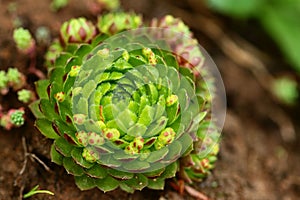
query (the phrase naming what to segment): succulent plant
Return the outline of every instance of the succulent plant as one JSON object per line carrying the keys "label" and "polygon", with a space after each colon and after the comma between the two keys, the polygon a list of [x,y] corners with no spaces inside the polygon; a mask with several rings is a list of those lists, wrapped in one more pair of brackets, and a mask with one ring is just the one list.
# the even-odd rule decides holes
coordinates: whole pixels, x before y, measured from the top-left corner
{"label": "succulent plant", "polygon": [[23,89],[17,92],[18,98],[18,100],[24,103],[28,103],[33,100],[35,99],[35,97],[32,91],[31,90]]}
{"label": "succulent plant", "polygon": [[6,113],[4,113],[0,112],[0,126],[4,127],[7,130],[9,130],[13,128],[14,127],[19,127],[23,125],[24,125],[25,121],[25,113],[24,108],[20,108],[18,109],[11,109]]}
{"label": "succulent plant", "polygon": [[61,26],[60,33],[60,38],[63,45],[65,45],[69,43],[87,43],[91,41],[92,39],[96,34],[96,29],[92,23],[84,18],[79,18],[77,19],[70,19],[72,20],[66,22]]}
{"label": "succulent plant", "polygon": [[142,24],[142,17],[133,13],[128,14],[126,13],[110,13],[99,17],[98,20],[97,27],[100,32],[108,35],[112,35],[122,31],[131,29],[135,29],[141,26]]}
{"label": "succulent plant", "polygon": [[6,94],[8,90],[7,87],[8,79],[6,75],[6,72],[2,70],[0,72],[0,93],[2,94]]}
{"label": "succulent plant", "polygon": [[[133,192],[147,187],[153,189],[163,189],[165,180],[176,176],[176,173],[189,182],[202,180],[213,166],[218,150],[218,131],[211,123],[210,103],[212,98],[205,86],[205,81],[199,75],[195,76],[192,62],[189,67],[179,61],[180,55],[176,55],[171,38],[167,39],[164,31],[162,39],[155,31],[146,28],[133,31],[125,31],[141,27],[142,23],[141,17],[131,13],[114,13],[99,17],[97,25],[98,35],[93,25],[82,18],[69,20],[62,27],[60,45],[62,49],[56,56],[55,62],[49,68],[49,79],[36,82],[36,89],[40,99],[30,105],[31,110],[37,118],[35,124],[41,133],[54,141],[51,150],[51,158],[53,162],[64,166],[67,172],[74,175],[77,186],[83,190],[90,189],[96,187],[103,191],[110,191],[119,187],[128,192]],[[191,38],[193,45],[195,40]]]}
{"label": "succulent plant", "polygon": [[[204,61],[204,57],[199,47],[197,40],[193,38],[193,33],[190,31],[188,26],[184,24],[182,20],[174,17],[170,15],[167,15],[161,19],[155,19],[157,18],[152,19],[150,23],[150,27],[160,28],[164,30],[158,32],[163,34],[163,35],[168,41],[172,49],[173,54],[175,55],[180,66],[188,68],[193,71],[193,72],[196,77],[200,75],[201,68],[203,68]],[[161,35],[158,37],[162,37]]]}
{"label": "succulent plant", "polygon": [[49,46],[46,54],[45,55],[45,64],[48,68],[49,67],[53,66],[56,59],[63,50],[63,48],[61,44],[58,39],[54,41],[53,41],[51,45]]}
{"label": "succulent plant", "polygon": [[26,83],[25,77],[21,72],[20,73],[18,69],[14,68],[9,68],[6,74],[7,76],[8,86],[14,88],[12,89],[17,90],[23,87]]}
{"label": "succulent plant", "polygon": [[35,42],[29,30],[22,28],[18,28],[16,29],[15,29],[13,34],[13,38],[16,44],[18,49],[22,52],[29,54],[34,50],[35,46]]}

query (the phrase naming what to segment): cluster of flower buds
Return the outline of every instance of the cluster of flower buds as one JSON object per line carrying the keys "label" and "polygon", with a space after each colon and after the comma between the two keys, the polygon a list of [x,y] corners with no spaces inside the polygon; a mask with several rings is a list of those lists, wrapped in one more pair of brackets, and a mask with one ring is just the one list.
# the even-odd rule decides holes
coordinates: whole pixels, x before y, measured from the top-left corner
{"label": "cluster of flower buds", "polygon": [[1,109],[0,112],[0,126],[7,130],[11,130],[14,127],[19,127],[23,125],[24,125],[25,121],[25,113],[24,108],[21,108],[17,109],[11,109],[6,113],[2,113]]}

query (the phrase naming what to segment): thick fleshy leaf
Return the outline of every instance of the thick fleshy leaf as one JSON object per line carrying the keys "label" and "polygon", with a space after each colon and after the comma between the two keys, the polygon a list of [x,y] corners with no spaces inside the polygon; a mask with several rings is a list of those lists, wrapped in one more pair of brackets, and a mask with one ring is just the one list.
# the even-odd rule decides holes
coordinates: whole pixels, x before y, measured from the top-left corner
{"label": "thick fleshy leaf", "polygon": [[102,167],[101,165],[97,164],[94,165],[94,166],[86,170],[85,173],[91,177],[99,179],[102,179],[106,177],[107,175],[107,169]]}
{"label": "thick fleshy leaf", "polygon": [[75,55],[77,55],[77,56],[82,58],[83,57],[90,52],[91,52],[92,48],[91,45],[85,44],[81,44],[79,48],[76,50]]}
{"label": "thick fleshy leaf", "polygon": [[103,107],[103,116],[106,122],[107,121],[114,119],[113,107],[115,107],[111,104],[101,104],[106,106]]}
{"label": "thick fleshy leaf", "polygon": [[129,145],[129,143],[125,140],[121,139],[117,139],[111,142],[115,145],[116,145],[116,146],[118,149],[123,148]]}
{"label": "thick fleshy leaf", "polygon": [[125,172],[113,169],[108,169],[108,174],[109,174],[113,177],[119,180],[127,180],[133,178],[134,174],[132,173]]}
{"label": "thick fleshy leaf", "polygon": [[112,190],[116,189],[119,185],[119,181],[118,181],[110,176],[108,176],[103,179],[97,179],[96,182],[96,186],[101,190],[104,192],[112,191]]}
{"label": "thick fleshy leaf", "polygon": [[145,125],[141,124],[135,124],[135,125],[128,129],[128,130],[127,134],[134,137],[143,136],[144,133],[146,132],[147,128]]}
{"label": "thick fleshy leaf", "polygon": [[137,120],[137,118],[136,114],[135,114],[128,109],[126,109],[118,115],[116,119],[117,123],[119,126],[123,131],[127,131],[127,129],[135,124]]}
{"label": "thick fleshy leaf", "polygon": [[127,183],[120,182],[120,188],[124,191],[128,193],[134,193],[134,189],[126,184]]}
{"label": "thick fleshy leaf", "polygon": [[139,101],[140,105],[138,106],[140,106],[139,111],[139,115],[141,115],[145,107],[149,105],[150,103],[148,97],[145,95],[143,95],[142,97],[141,95],[140,102]]}
{"label": "thick fleshy leaf", "polygon": [[75,182],[77,186],[80,190],[88,190],[93,188],[96,187],[95,179],[92,178],[85,175],[81,175],[83,176],[75,176]]}
{"label": "thick fleshy leaf", "polygon": [[138,123],[143,125],[148,126],[152,121],[155,113],[155,109],[153,107],[146,105],[142,111],[141,111],[138,121]]}
{"label": "thick fleshy leaf", "polygon": [[35,125],[42,134],[48,138],[52,139],[56,139],[60,137],[54,130],[52,126],[52,122],[46,119],[40,118],[42,119],[38,119],[35,121]]}
{"label": "thick fleshy leaf", "polygon": [[83,114],[87,115],[88,113],[88,102],[86,98],[82,97],[81,97],[78,102],[74,102],[76,107],[75,109],[73,107],[73,111],[74,110],[77,110],[73,112],[77,112],[74,114]]}
{"label": "thick fleshy leaf", "polygon": [[56,83],[61,87],[63,86],[63,80],[64,72],[64,68],[62,67],[57,67],[51,71],[50,74],[50,81],[51,83],[55,82]]}
{"label": "thick fleshy leaf", "polygon": [[139,156],[140,155],[136,155],[126,154],[123,150],[119,150],[121,151],[115,153],[113,156],[113,158],[123,162],[130,161],[138,158]]}
{"label": "thick fleshy leaf", "polygon": [[79,165],[85,168],[90,168],[95,164],[90,162],[89,162],[85,160],[82,156],[83,149],[81,148],[74,148],[71,153],[71,155],[75,162]]}
{"label": "thick fleshy leaf", "polygon": [[66,157],[63,160],[63,165],[66,170],[69,174],[71,174],[75,176],[81,176],[85,173],[84,172],[83,168],[76,164],[72,158]]}
{"label": "thick fleshy leaf", "polygon": [[74,147],[73,145],[72,145],[68,142],[62,137],[60,137],[54,141],[54,143],[56,150],[66,157],[71,157],[71,153]]}
{"label": "thick fleshy leaf", "polygon": [[172,124],[179,116],[179,103],[177,102],[172,105],[168,107],[166,107],[166,109],[168,120],[168,125]]}
{"label": "thick fleshy leaf", "polygon": [[51,157],[51,161],[59,165],[62,165],[63,161],[63,157],[60,153],[56,151],[54,144],[52,144],[51,149],[50,155]]}
{"label": "thick fleshy leaf", "polygon": [[172,92],[176,94],[176,93],[178,90],[180,86],[180,81],[178,72],[174,69],[176,68],[171,67],[168,71],[168,77],[171,83],[171,88]]}
{"label": "thick fleshy leaf", "polygon": [[109,167],[113,168],[120,167],[123,163],[120,161],[114,159],[113,156],[114,155],[101,155],[101,159],[100,162],[101,164],[106,166]]}
{"label": "thick fleshy leaf", "polygon": [[73,65],[74,66],[80,66],[82,63],[82,59],[80,57],[74,56],[70,58],[67,62],[66,66],[64,68],[64,72],[66,73],[70,72],[70,71]]}
{"label": "thick fleshy leaf", "polygon": [[[191,150],[193,149],[193,140],[189,134],[183,134],[178,140],[181,144],[185,144],[185,146],[183,147],[186,147],[181,149],[184,150],[185,150],[185,152],[182,151],[181,154],[187,153],[186,152],[186,151]],[[187,147],[186,149],[187,145],[190,145],[188,148]]]}
{"label": "thick fleshy leaf", "polygon": [[156,67],[159,73],[159,75],[161,78],[165,78],[167,75],[168,68],[164,65],[157,65]]}
{"label": "thick fleshy leaf", "polygon": [[64,67],[68,60],[69,59],[72,57],[72,54],[64,52],[65,53],[61,53],[59,57],[55,60],[55,66],[58,67]]}
{"label": "thick fleshy leaf", "polygon": [[101,133],[102,135],[102,132],[99,124],[91,119],[87,120],[86,120],[83,125],[84,126],[84,130],[87,132],[94,132],[100,135]]}
{"label": "thick fleshy leaf", "polygon": [[154,105],[154,106],[156,110],[156,112],[153,120],[157,120],[158,119],[163,115],[164,115],[166,111],[165,112],[166,101],[164,95],[161,95],[158,100],[157,104]]}
{"label": "thick fleshy leaf", "polygon": [[77,77],[74,77],[68,76],[65,82],[64,81],[63,90],[65,94],[68,94],[71,89],[74,85],[76,78]]}
{"label": "thick fleshy leaf", "polygon": [[70,52],[68,53],[74,54],[74,53],[78,48],[78,44],[76,44],[72,43],[74,44],[70,43],[68,45],[67,43],[66,50],[64,51]]}
{"label": "thick fleshy leaf", "polygon": [[165,170],[167,168],[163,167],[162,168],[152,171],[144,173],[142,174],[149,178],[154,179],[152,178],[156,178],[160,176],[161,176],[161,175]]}
{"label": "thick fleshy leaf", "polygon": [[163,147],[165,148],[160,148],[162,149],[158,150],[151,152],[150,156],[147,159],[148,162],[153,163],[161,160],[165,158],[165,157],[168,153],[169,151],[167,147]]}
{"label": "thick fleshy leaf", "polygon": [[50,100],[44,99],[40,99],[40,106],[39,104],[40,109],[45,116],[46,118],[51,119],[59,119],[59,117],[58,113],[56,113],[55,109],[55,105],[53,105],[53,104],[48,101]]}
{"label": "thick fleshy leaf", "polygon": [[154,179],[148,179],[148,183],[147,187],[151,189],[158,190],[163,190],[164,188],[165,183],[165,179],[160,178],[156,178]]}
{"label": "thick fleshy leaf", "polygon": [[100,34],[96,36],[93,40],[91,46],[93,46],[93,47],[98,45],[103,41],[109,37],[107,34]]}
{"label": "thick fleshy leaf", "polygon": [[59,132],[63,134],[67,134],[71,137],[72,137],[73,140],[75,140],[75,132],[77,131],[75,127],[74,128],[73,124],[70,124],[70,125],[65,122],[64,122],[61,120],[54,120],[54,122],[53,122],[58,128]]}
{"label": "thick fleshy leaf", "polygon": [[187,131],[189,132],[192,131],[197,131],[198,129],[199,123],[204,119],[207,114],[207,112],[201,112],[197,115],[196,116],[196,117],[192,120],[190,125],[189,126]]}
{"label": "thick fleshy leaf", "polygon": [[152,123],[148,128],[144,136],[146,138],[152,137],[157,135],[166,127],[168,120],[165,116],[162,116],[160,119],[155,122]]}
{"label": "thick fleshy leaf", "polygon": [[126,61],[122,59],[118,59],[120,60],[116,61],[114,67],[118,70],[126,70],[131,69],[134,67]]}
{"label": "thick fleshy leaf", "polygon": [[39,107],[40,101],[41,100],[37,100],[37,101],[32,102],[29,106],[30,109],[33,114],[36,118],[43,118],[45,117],[43,113],[41,112]]}
{"label": "thick fleshy leaf", "polygon": [[155,104],[157,102],[158,98],[158,92],[156,87],[152,84],[148,84],[146,85],[147,93],[150,97],[150,101],[151,105]]}
{"label": "thick fleshy leaf", "polygon": [[128,63],[132,65],[133,66],[137,66],[141,65],[146,64],[146,60],[141,56],[139,55],[135,55],[137,56],[130,56],[130,59],[129,57]]}
{"label": "thick fleshy leaf", "polygon": [[49,80],[40,80],[36,82],[35,83],[36,89],[37,95],[38,93],[39,98],[49,99],[48,92],[47,94],[47,89],[49,85]]}
{"label": "thick fleshy leaf", "polygon": [[141,190],[148,185],[148,180],[144,175],[140,174],[135,174],[133,178],[122,182],[124,183],[135,190]]}
{"label": "thick fleshy leaf", "polygon": [[174,55],[170,53],[166,53],[168,54],[164,55],[164,59],[168,67],[169,65],[170,69],[172,67],[177,70],[179,69],[178,62],[174,56]]}
{"label": "thick fleshy leaf", "polygon": [[178,96],[178,97],[180,108],[181,113],[185,111],[186,111],[186,110],[188,106],[189,101],[189,97],[186,91],[187,90],[181,89],[180,89],[176,95]]}
{"label": "thick fleshy leaf", "polygon": [[155,142],[157,139],[157,137],[153,137],[145,139],[144,143],[144,147],[142,148],[146,149],[152,147]]}
{"label": "thick fleshy leaf", "polygon": [[164,161],[161,162],[165,163],[170,163],[174,162],[180,157],[182,149],[182,146],[180,142],[176,141],[175,141],[168,146],[169,150],[169,151]]}
{"label": "thick fleshy leaf", "polygon": [[[69,104],[68,103],[70,102],[65,101],[63,102],[58,104],[58,108],[59,114],[61,118],[63,121],[67,121],[67,117],[68,118],[72,119],[73,117],[73,113],[70,107],[69,108]],[[68,125],[70,125],[69,123]]]}
{"label": "thick fleshy leaf", "polygon": [[82,90],[82,96],[87,99],[89,98],[91,94],[95,91],[97,85],[96,84],[94,80],[91,80],[87,82],[84,86]]}
{"label": "thick fleshy leaf", "polygon": [[188,77],[192,79],[194,78],[194,75],[192,70],[188,68],[184,67],[180,67],[179,70],[180,74],[185,77]]}
{"label": "thick fleshy leaf", "polygon": [[131,172],[137,172],[145,170],[149,168],[150,166],[151,165],[147,162],[135,160],[136,161],[131,162],[123,163],[122,167],[126,170],[130,171]]}
{"label": "thick fleshy leaf", "polygon": [[165,170],[160,177],[166,179],[175,177],[176,174],[179,169],[178,168],[178,162],[176,162],[178,161],[174,162],[167,166]]}

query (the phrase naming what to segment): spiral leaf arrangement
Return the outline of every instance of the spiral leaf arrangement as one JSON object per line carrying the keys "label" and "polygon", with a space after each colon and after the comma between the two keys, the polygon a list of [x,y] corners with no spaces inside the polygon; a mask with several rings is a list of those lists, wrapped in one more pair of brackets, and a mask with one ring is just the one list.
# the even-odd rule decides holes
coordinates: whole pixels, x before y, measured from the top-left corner
{"label": "spiral leaf arrangement", "polygon": [[[30,106],[37,119],[35,124],[42,134],[54,141],[51,150],[51,157],[53,162],[64,166],[67,172],[74,175],[77,186],[83,190],[90,189],[96,187],[103,191],[110,191],[120,187],[123,191],[132,192],[147,187],[153,189],[163,189],[166,179],[175,177],[178,172],[179,177],[189,182],[202,180],[213,167],[218,151],[218,132],[211,120],[210,106],[212,97],[202,76],[206,74],[205,70],[201,71],[201,63],[204,58],[197,46],[195,39],[189,38],[190,43],[179,44],[169,37],[170,31],[166,31],[168,25],[160,26],[166,18],[171,29],[175,29],[178,24],[169,22],[174,20],[180,24],[179,34],[191,36],[189,30],[181,21],[170,16],[152,24],[152,27],[165,30],[159,33],[154,29],[142,28],[142,21],[141,17],[132,13],[114,13],[99,17],[96,27],[84,18],[73,19],[63,24],[60,34],[60,40],[56,40],[50,48],[45,60],[49,70],[49,79],[36,82],[39,99]],[[197,49],[198,55],[194,52],[190,55],[183,57],[191,49]]]}

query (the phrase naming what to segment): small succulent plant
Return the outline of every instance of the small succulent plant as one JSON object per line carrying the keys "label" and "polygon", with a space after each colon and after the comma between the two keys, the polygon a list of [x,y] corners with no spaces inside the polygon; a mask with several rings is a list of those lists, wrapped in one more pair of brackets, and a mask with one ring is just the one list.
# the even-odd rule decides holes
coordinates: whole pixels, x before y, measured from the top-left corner
{"label": "small succulent plant", "polygon": [[7,130],[11,130],[14,127],[19,127],[23,125],[24,125],[25,121],[25,113],[24,108],[21,108],[17,109],[11,109],[6,113],[4,113],[0,112],[0,126],[1,126]]}
{"label": "small succulent plant", "polygon": [[32,37],[31,32],[30,34],[29,30],[22,28],[19,28],[15,29],[13,34],[13,38],[16,44],[18,49],[22,52],[29,54],[33,52],[35,48],[35,41]]}
{"label": "small succulent plant", "polygon": [[21,89],[26,84],[26,80],[24,75],[15,68],[9,68],[7,72],[6,72],[3,70],[0,71],[0,94],[4,95],[8,93],[10,87],[15,91]]}
{"label": "small succulent plant", "polygon": [[8,79],[6,75],[6,72],[2,70],[0,72],[0,94],[6,94],[8,91],[7,85],[8,81]]}
{"label": "small succulent plant", "polygon": [[[199,76],[206,73],[201,65],[203,57],[200,50],[187,56],[182,55],[192,49],[197,49],[197,44],[193,38],[188,38],[186,45],[175,42],[169,37],[170,31],[159,34],[152,29],[142,28],[142,18],[132,13],[115,13],[99,16],[97,26],[83,18],[73,19],[63,24],[60,34],[60,40],[55,42],[50,49],[59,49],[50,53],[46,61],[49,68],[49,78],[35,83],[39,99],[30,105],[31,110],[37,118],[35,124],[41,133],[54,141],[51,150],[51,157],[53,162],[64,166],[67,172],[74,175],[77,186],[83,190],[90,189],[96,187],[103,191],[110,191],[119,187],[128,192],[133,192],[147,187],[153,189],[163,189],[165,180],[176,176],[189,182],[202,180],[213,167],[218,151],[218,131],[211,121],[211,95],[205,86],[205,80]],[[191,35],[189,29],[179,20],[169,16],[161,21],[168,20],[164,28],[172,27],[179,34],[173,36]],[[158,27],[162,29],[161,22],[151,27]],[[132,32],[127,30],[141,28]],[[177,30],[178,23],[182,29]],[[173,20],[177,23],[169,22]]]}
{"label": "small succulent plant", "polygon": [[34,94],[31,90],[23,89],[17,92],[18,98],[18,100],[24,103],[28,103],[34,100],[35,100],[35,98]]}

